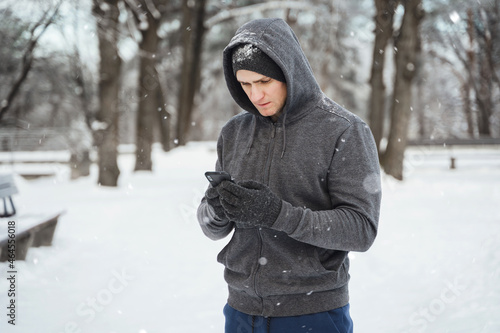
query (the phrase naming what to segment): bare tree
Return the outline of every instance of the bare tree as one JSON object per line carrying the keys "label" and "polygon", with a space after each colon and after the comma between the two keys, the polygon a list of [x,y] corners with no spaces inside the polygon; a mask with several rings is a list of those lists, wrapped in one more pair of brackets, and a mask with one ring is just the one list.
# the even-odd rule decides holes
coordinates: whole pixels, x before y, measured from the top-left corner
{"label": "bare tree", "polygon": [[[135,171],[141,170],[152,171],[152,161],[151,156],[154,137],[154,129],[159,125],[164,151],[169,149],[169,118],[163,105],[165,105],[158,72],[156,67],[157,61],[158,48],[160,41],[158,34],[158,29],[160,25],[162,16],[160,9],[165,7],[167,0],[127,0],[126,3],[132,13],[141,36],[139,44],[139,97],[136,128],[136,156]],[[166,134],[167,138],[163,138]]]}
{"label": "bare tree", "polygon": [[[80,106],[73,108],[82,110],[71,117],[71,123],[65,135],[71,155],[69,163],[71,170],[71,179],[89,176],[92,163],[90,155],[90,151],[93,144],[92,131],[92,123],[94,119],[94,111],[91,106],[92,96],[92,84],[88,78],[88,70],[84,63],[79,45],[81,44],[79,33],[80,22],[79,13],[81,9],[79,2],[75,2],[73,10],[73,33],[69,36],[65,36],[70,45],[72,45],[73,52],[69,54],[68,59],[72,88],[75,93],[76,101]],[[63,34],[65,29],[61,29]]]}
{"label": "bare tree", "polygon": [[493,84],[500,84],[499,78],[496,74],[495,62],[493,54],[494,50],[493,41],[499,38],[499,28],[500,14],[498,1],[496,1],[492,11],[482,7],[478,8],[474,21],[476,40],[481,51],[476,54],[478,74],[476,79],[478,83],[474,86],[476,94],[476,103],[478,107],[478,131],[480,136],[491,136],[490,119],[493,113],[494,106],[493,99]]}
{"label": "bare tree", "polygon": [[183,145],[187,143],[187,136],[191,123],[191,115],[193,110],[195,94],[198,90],[200,82],[201,61],[203,41],[205,30],[204,21],[206,0],[193,1],[183,0],[183,19],[181,27],[182,31],[183,51],[183,62],[181,71],[179,96],[178,103],[178,114],[176,135],[178,144]]}
{"label": "bare tree", "polygon": [[[467,12],[467,34],[469,38],[469,46],[465,53],[467,54],[463,61],[466,65],[466,74],[467,78],[464,79],[462,83],[462,96],[464,103],[463,111],[466,117],[468,130],[467,131],[470,137],[474,137],[474,127],[472,111],[471,102],[471,86],[474,68],[474,59],[475,57],[472,45],[473,45],[474,41],[473,14],[473,12],[470,8]],[[453,48],[456,50],[459,48]]]}
{"label": "bare tree", "polygon": [[378,149],[384,133],[386,89],[383,76],[385,65],[386,49],[393,36],[394,13],[400,0],[375,0],[376,13],[375,16],[375,40],[374,44],[370,84],[371,88],[370,103],[369,123]]}
{"label": "bare tree", "polygon": [[[438,47],[447,46],[452,52],[444,53],[433,50],[430,52],[432,56],[447,65],[462,85],[461,96],[464,115],[467,125],[467,134],[472,138],[478,136],[491,136],[493,116],[496,108],[495,96],[498,96],[498,88],[500,88],[500,81],[497,73],[500,67],[498,41],[500,41],[499,27],[500,21],[500,6],[498,0],[494,3],[475,4],[472,8],[469,3],[465,3],[454,12],[454,20],[448,20],[449,27],[443,35],[444,37]],[[460,21],[460,15],[457,11],[463,14],[466,24],[454,24]],[[457,68],[457,61],[449,55],[455,54],[462,69]]]}
{"label": "bare tree", "polygon": [[412,81],[417,70],[418,58],[421,48],[421,42],[419,32],[419,25],[424,16],[424,12],[422,6],[422,0],[408,0],[404,2],[404,15],[400,31],[395,40],[396,53],[395,58],[396,73],[393,97],[391,108],[391,122],[387,148],[382,157],[381,161],[386,173],[399,180],[403,180],[403,169],[404,153],[406,148],[408,129],[412,105]]}
{"label": "bare tree", "polygon": [[7,111],[18,94],[22,85],[25,81],[32,67],[34,56],[34,51],[40,38],[49,26],[54,22],[62,2],[59,2],[53,10],[52,9],[45,12],[41,19],[30,29],[30,38],[22,58],[22,63],[21,72],[12,85],[7,95],[7,97],[0,102],[0,122]]}
{"label": "bare tree", "polygon": [[121,60],[117,50],[119,15],[118,0],[93,0],[93,13],[96,18],[99,43],[100,65],[99,90],[100,104],[93,127],[98,148],[99,163],[99,171],[98,184],[105,186],[117,186],[118,179],[120,172],[117,162],[118,153],[117,149],[118,143],[118,106],[120,79]]}

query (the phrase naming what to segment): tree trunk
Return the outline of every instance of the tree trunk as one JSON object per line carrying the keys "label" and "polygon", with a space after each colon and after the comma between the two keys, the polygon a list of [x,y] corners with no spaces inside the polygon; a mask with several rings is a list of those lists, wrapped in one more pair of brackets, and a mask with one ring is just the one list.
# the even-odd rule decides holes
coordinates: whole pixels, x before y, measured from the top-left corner
{"label": "tree trunk", "polygon": [[394,0],[375,0],[376,11],[375,20],[376,25],[375,30],[375,37],[370,83],[371,89],[369,122],[377,147],[380,148],[380,142],[383,137],[385,113],[385,97],[386,92],[383,75],[385,63],[385,53],[389,40],[393,34],[393,28],[394,14],[398,1]]}
{"label": "tree trunk", "polygon": [[139,45],[140,49],[139,97],[138,113],[137,118],[136,147],[136,158],[135,171],[141,170],[152,171],[152,161],[151,156],[153,140],[154,128],[157,118],[155,113],[158,113],[157,94],[159,87],[159,78],[156,69],[156,53],[159,40],[157,32],[159,21],[152,16],[149,12],[147,15],[148,28],[142,31],[142,40]]}
{"label": "tree trunk", "polygon": [[492,46],[492,35],[489,30],[488,13],[484,13],[478,12],[478,20],[483,21],[476,24],[477,41],[481,52],[479,52],[477,57],[478,63],[478,76],[476,88],[476,103],[478,107],[478,131],[480,136],[491,136],[490,125],[490,118],[492,114],[493,102],[492,92],[493,80],[493,74],[494,68],[492,68],[490,59],[493,51]]}
{"label": "tree trunk", "polygon": [[[478,108],[478,128],[479,136],[491,136],[490,127],[490,116],[491,118],[493,104],[492,99],[492,80],[491,69],[487,60],[485,59],[486,55],[484,53],[479,55],[479,80],[477,89],[476,94],[476,101]],[[483,52],[488,52],[488,49]]]}
{"label": "tree trunk", "polygon": [[416,108],[414,108],[417,114],[416,114],[418,125],[418,136],[422,139],[427,137],[428,130],[427,128],[425,111],[424,92],[425,83],[423,79],[418,79],[416,83],[417,99],[416,103]]}
{"label": "tree trunk", "polygon": [[202,46],[203,38],[205,31],[204,23],[205,9],[205,0],[201,0],[194,2],[187,0],[183,0],[183,22],[182,26],[183,36],[183,63],[181,73],[178,111],[177,128],[177,144],[182,145],[187,144],[187,135],[190,127],[192,110],[194,106],[194,99],[199,86],[201,66]]}
{"label": "tree trunk", "polygon": [[474,136],[474,126],[472,109],[471,104],[471,89],[474,85],[473,83],[474,77],[473,77],[475,57],[473,48],[474,40],[474,31],[473,12],[471,8],[467,12],[467,32],[469,39],[469,46],[466,52],[466,69],[465,78],[462,90],[463,90],[463,96],[464,104],[463,108],[467,123],[467,132],[472,139]]}
{"label": "tree trunk", "polygon": [[467,125],[467,134],[468,134],[470,138],[474,138],[475,134],[474,129],[473,115],[472,113],[470,93],[471,92],[470,79],[466,79],[461,90],[463,102],[463,111],[466,119]]}
{"label": "tree trunk", "polygon": [[412,81],[415,75],[417,64],[417,57],[420,51],[420,41],[419,26],[424,14],[422,7],[422,0],[409,0],[405,2],[404,14],[399,36],[395,39],[396,54],[395,58],[396,68],[396,74],[394,86],[394,93],[391,108],[391,125],[387,148],[382,159],[382,164],[386,173],[399,180],[403,180],[403,168],[404,154],[407,143],[407,137],[412,101]]}
{"label": "tree trunk", "polygon": [[156,96],[157,100],[158,110],[157,114],[160,134],[160,139],[162,147],[164,152],[168,152],[171,148],[170,136],[171,116],[167,110],[162,88],[160,83],[160,85],[156,91]]}
{"label": "tree trunk", "polygon": [[105,186],[117,186],[118,178],[120,173],[117,162],[118,130],[118,112],[119,88],[121,61],[117,51],[118,29],[118,19],[119,13],[118,4],[118,0],[94,0],[93,5],[93,12],[96,18],[99,43],[100,63],[99,91],[100,105],[96,117],[100,129],[96,132],[96,143],[98,146],[99,169],[98,184]]}

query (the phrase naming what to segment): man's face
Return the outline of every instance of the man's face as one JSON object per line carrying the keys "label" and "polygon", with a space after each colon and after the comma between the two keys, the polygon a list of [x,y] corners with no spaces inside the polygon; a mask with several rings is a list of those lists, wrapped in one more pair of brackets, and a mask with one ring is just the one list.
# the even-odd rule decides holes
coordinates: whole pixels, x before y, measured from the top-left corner
{"label": "man's face", "polygon": [[275,121],[277,120],[283,111],[287,95],[287,88],[285,83],[268,77],[252,71],[246,70],[237,70],[236,77],[246,94],[262,116],[270,117]]}

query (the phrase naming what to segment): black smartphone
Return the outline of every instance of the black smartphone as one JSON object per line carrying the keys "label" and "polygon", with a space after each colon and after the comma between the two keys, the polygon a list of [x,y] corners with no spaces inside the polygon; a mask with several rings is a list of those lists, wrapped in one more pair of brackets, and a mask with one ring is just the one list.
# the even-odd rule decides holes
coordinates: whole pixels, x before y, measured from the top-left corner
{"label": "black smartphone", "polygon": [[220,184],[223,180],[233,181],[233,179],[229,173],[225,171],[209,171],[205,173],[205,177],[206,177],[213,187],[215,187]]}

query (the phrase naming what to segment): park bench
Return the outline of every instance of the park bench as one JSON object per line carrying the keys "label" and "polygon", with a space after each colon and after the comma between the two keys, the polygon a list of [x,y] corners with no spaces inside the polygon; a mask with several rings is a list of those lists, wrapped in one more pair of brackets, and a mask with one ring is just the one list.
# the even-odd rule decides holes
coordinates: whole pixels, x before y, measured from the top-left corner
{"label": "park bench", "polygon": [[[17,187],[15,185],[12,175],[0,175],[0,197],[3,202],[3,211],[0,218],[0,254],[0,263],[9,260],[9,245],[15,244],[15,260],[25,260],[29,247],[51,246],[54,234],[61,212],[50,214],[43,213],[33,214],[16,214],[15,206],[12,199],[12,195],[18,193]],[[10,242],[8,241],[14,239],[16,243]]]}
{"label": "park bench", "polygon": [[[15,233],[15,247],[16,253],[15,260],[25,260],[27,254],[30,247],[50,246],[52,243],[55,230],[61,213],[57,213],[52,215],[21,215],[8,218],[0,218],[0,224],[2,224],[2,230],[8,230],[9,222],[13,221],[15,224],[14,235]],[[8,249],[9,232],[2,232],[0,239],[0,262],[4,262],[8,260],[9,256]]]}
{"label": "park bench", "polygon": [[[460,154],[460,158],[477,159],[480,151],[485,150],[490,150],[490,148],[496,149],[500,148],[500,138],[484,138],[470,139],[451,138],[445,139],[428,139],[410,140],[407,146],[412,147],[419,148],[424,154],[430,152],[432,148],[441,148],[448,153],[449,163],[449,169],[453,170],[457,168],[457,161],[459,157],[455,148],[463,149],[468,148],[473,150],[473,154]],[[490,153],[486,151],[481,156],[488,158],[488,157],[496,159],[498,158],[498,154],[491,156],[486,156]]]}

